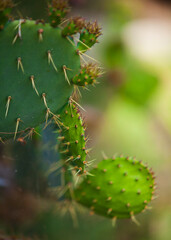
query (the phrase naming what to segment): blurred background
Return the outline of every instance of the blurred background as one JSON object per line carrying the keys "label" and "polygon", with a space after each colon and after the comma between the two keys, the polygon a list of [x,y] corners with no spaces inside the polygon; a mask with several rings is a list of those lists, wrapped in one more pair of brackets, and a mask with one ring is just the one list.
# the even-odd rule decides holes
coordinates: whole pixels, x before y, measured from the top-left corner
{"label": "blurred background", "polygon": [[[14,193],[11,199],[8,194],[5,202],[1,201],[1,209],[7,204],[8,198],[11,203],[11,209],[1,214],[2,218],[1,224],[3,230],[10,233],[17,234],[19,227],[24,222],[22,229],[23,235],[27,235],[29,239],[46,239],[53,240],[71,239],[78,240],[82,239],[97,240],[130,240],[134,239],[143,240],[171,240],[171,229],[170,225],[171,219],[171,43],[171,1],[165,0],[69,0],[72,7],[70,15],[79,15],[91,20],[97,20],[102,29],[103,35],[99,38],[100,43],[95,46],[88,54],[93,58],[98,60],[104,68],[105,72],[98,85],[82,92],[82,97],[79,101],[86,110],[82,112],[87,125],[87,134],[90,138],[89,145],[92,150],[90,154],[90,160],[95,159],[100,162],[103,153],[110,157],[116,154],[123,154],[127,156],[135,156],[138,160],[142,160],[154,169],[157,177],[156,181],[158,187],[156,193],[157,198],[151,204],[152,208],[137,217],[141,224],[137,226],[129,220],[119,220],[114,228],[109,220],[96,215],[90,216],[89,211],[81,208],[78,212],[78,226],[75,228],[70,214],[60,215],[52,209],[41,214],[42,209],[47,209],[46,203],[42,203],[41,196],[47,196],[45,182],[42,175],[44,166],[40,163],[40,155],[29,150],[28,145],[24,151],[28,151],[27,158],[31,164],[32,179],[30,179],[26,157],[16,155],[16,164],[18,163],[17,159],[23,159],[23,165],[15,167],[17,173],[13,173],[17,179],[19,187],[28,190],[19,204],[20,192]],[[17,2],[16,16],[26,16],[34,18],[46,18],[46,1],[40,0],[22,0]],[[49,135],[48,129],[44,135],[44,139],[39,148],[44,151],[43,157],[46,163],[56,158],[57,154],[53,148],[55,140]],[[9,167],[11,160],[6,161],[2,159],[0,171],[11,177]],[[12,206],[14,201],[19,202],[15,217],[11,216]],[[10,230],[9,223],[15,225],[14,229]],[[34,208],[40,213],[34,217]],[[37,168],[42,169],[39,173],[35,172]],[[15,151],[22,146],[17,144]],[[21,213],[22,208],[28,210]],[[52,182],[57,178],[52,176]],[[30,192],[38,197],[34,198]]]}

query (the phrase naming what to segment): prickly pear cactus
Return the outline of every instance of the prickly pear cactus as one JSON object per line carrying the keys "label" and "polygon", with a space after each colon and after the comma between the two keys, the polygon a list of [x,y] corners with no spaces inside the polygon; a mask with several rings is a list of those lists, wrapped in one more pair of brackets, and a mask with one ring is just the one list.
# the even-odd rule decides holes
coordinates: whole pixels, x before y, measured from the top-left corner
{"label": "prickly pear cactus", "polygon": [[60,118],[62,121],[62,125],[59,131],[60,135],[58,139],[60,142],[59,147],[59,151],[61,155],[61,158],[64,162],[64,164],[68,164],[74,167],[78,172],[82,173],[86,173],[85,168],[87,162],[86,159],[85,161],[88,150],[86,150],[86,140],[85,135],[84,124],[81,118],[78,107],[70,100],[61,113]]}
{"label": "prickly pear cactus", "polygon": [[[14,5],[11,0],[0,0],[0,108],[0,142],[12,137],[26,144],[25,137],[31,137],[35,128],[45,121],[45,127],[53,121],[58,128],[58,140],[59,144],[58,148],[61,159],[55,166],[50,166],[47,172],[51,173],[63,167],[64,177],[60,189],[65,194],[64,198],[74,199],[85,206],[91,209],[92,212],[114,219],[119,218],[130,218],[134,219],[134,215],[143,211],[146,207],[153,197],[154,189],[154,177],[152,171],[140,162],[129,158],[119,157],[113,159],[103,160],[96,168],[89,172],[84,167],[91,165],[86,161],[86,156],[89,150],[86,149],[85,127],[78,108],[79,104],[71,96],[74,90],[78,90],[79,87],[87,88],[88,85],[93,85],[97,82],[97,78],[102,74],[101,69],[98,65],[86,62],[83,56],[89,57],[84,53],[98,42],[98,38],[101,34],[101,30],[96,22],[91,23],[80,17],[76,17],[63,20],[69,10],[68,2],[64,0],[53,0],[48,2],[48,9],[49,23],[46,23],[42,20],[33,20],[25,19],[13,20],[10,15],[12,8]],[[75,177],[79,177],[76,179],[83,178],[81,184],[73,191],[75,184]]]}
{"label": "prickly pear cactus", "polygon": [[[8,14],[13,6],[11,1],[0,0],[0,24],[1,28],[0,37],[0,104],[1,108],[0,115],[0,139],[12,137],[16,138],[17,134],[21,134],[26,130],[31,131],[43,122],[48,120],[49,116],[55,118],[57,111],[64,106],[73,90],[73,85],[80,85],[79,81],[75,81],[75,77],[80,73],[80,57],[81,53],[73,40],[73,36],[88,24],[81,18],[74,18],[68,21],[67,26],[63,27],[59,26],[69,9],[67,1],[55,0],[49,2],[48,8],[48,12],[50,23],[46,23],[43,21],[23,20],[7,21],[9,17]],[[94,78],[99,77],[95,74],[87,66],[88,71],[86,75],[86,66],[82,72],[83,78],[91,78],[88,82],[93,82]],[[88,22],[89,27],[95,25]],[[80,39],[78,44],[84,44]],[[86,85],[86,83],[81,85]]]}
{"label": "prickly pear cactus", "polygon": [[141,212],[147,208],[147,204],[152,200],[154,192],[154,179],[153,172],[147,168],[144,164],[138,161],[128,158],[120,157],[116,157],[116,158],[104,160],[99,163],[98,166],[91,171],[91,175],[86,178],[75,191],[75,197],[78,202],[91,209],[91,211],[104,216],[115,219],[118,218],[127,218],[134,217],[134,215]]}
{"label": "prickly pear cactus", "polygon": [[[36,23],[35,21],[25,20],[27,21],[15,21],[8,24],[4,30],[5,31],[0,32],[0,51],[1,55],[0,70],[1,90],[0,88],[1,114],[1,121],[0,126],[1,132],[15,132],[17,120],[19,124],[18,131],[19,131],[36,126],[43,122],[47,113],[52,114],[57,112],[57,110],[63,106],[72,92],[72,88],[65,79],[64,70],[64,66],[65,66],[73,70],[68,72],[68,78],[72,78],[73,75],[79,71],[80,64],[79,57],[76,53],[76,49],[69,42],[69,41],[61,36],[61,30],[52,28],[49,24]],[[40,42],[40,30],[42,37]]]}

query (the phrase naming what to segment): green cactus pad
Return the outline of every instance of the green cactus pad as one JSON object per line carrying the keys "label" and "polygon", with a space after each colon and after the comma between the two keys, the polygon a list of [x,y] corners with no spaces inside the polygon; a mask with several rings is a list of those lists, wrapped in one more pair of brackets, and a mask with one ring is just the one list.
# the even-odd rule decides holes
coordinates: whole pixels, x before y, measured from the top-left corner
{"label": "green cactus pad", "polygon": [[85,160],[87,151],[85,147],[86,143],[86,139],[85,138],[83,122],[80,115],[78,108],[70,101],[69,102],[63,110],[63,111],[60,115],[60,120],[62,123],[61,130],[59,130],[60,134],[59,141],[60,141],[59,148],[62,160],[67,164],[71,165],[80,173],[84,173],[86,162]]}
{"label": "green cactus pad", "polygon": [[80,68],[80,59],[76,52],[76,48],[68,40],[62,36],[61,30],[58,28],[54,29],[48,24],[38,23],[34,21],[27,20],[22,23],[19,21],[15,21],[8,23],[4,30],[0,32],[0,104],[1,108],[0,115],[0,137],[4,138],[13,136],[16,130],[19,132],[29,128],[33,128],[44,122],[48,111],[55,114],[67,101],[68,98],[71,94],[73,87],[66,82],[74,77]]}
{"label": "green cactus pad", "polygon": [[154,191],[154,177],[152,172],[144,165],[140,162],[129,158],[119,157],[115,157],[117,158],[104,160],[99,163],[97,167],[90,172],[92,176],[88,176],[80,185],[75,191],[75,196],[77,201],[85,206],[89,208],[94,212],[101,215],[111,218],[129,218],[135,214],[142,212],[143,210],[147,208],[147,204],[151,201]]}

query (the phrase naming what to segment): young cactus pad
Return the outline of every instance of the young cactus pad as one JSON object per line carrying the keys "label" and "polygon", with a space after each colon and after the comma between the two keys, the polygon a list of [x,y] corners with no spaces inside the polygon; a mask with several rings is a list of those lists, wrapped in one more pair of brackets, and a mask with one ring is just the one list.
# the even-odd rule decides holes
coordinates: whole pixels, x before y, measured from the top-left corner
{"label": "young cactus pad", "polygon": [[13,21],[8,23],[0,33],[0,104],[1,108],[0,115],[0,137],[5,138],[15,136],[16,132],[20,132],[28,128],[33,128],[44,122],[47,115],[51,116],[57,112],[67,101],[72,92],[73,88],[69,83],[69,79],[71,79],[79,72],[80,66],[80,59],[73,44],[64,37],[62,35],[61,28],[53,28],[48,24],[44,24],[38,21],[37,22],[29,20],[20,20],[18,21]]}
{"label": "young cactus pad", "polygon": [[65,107],[60,115],[60,120],[62,123],[61,129],[59,130],[60,134],[59,138],[58,138],[60,143],[59,146],[59,151],[61,155],[61,157],[64,162],[64,164],[68,164],[73,166],[78,173],[85,173],[84,169],[86,164],[85,160],[87,151],[85,145],[86,147],[86,138],[85,138],[83,122],[80,115],[79,111],[75,104],[70,100],[68,104]]}
{"label": "young cactus pad", "polygon": [[147,204],[152,200],[154,189],[154,180],[153,173],[144,165],[140,162],[133,160],[129,158],[119,157],[115,157],[117,158],[104,160],[99,163],[97,167],[90,171],[91,175],[86,178],[75,191],[75,197],[78,202],[91,209],[91,211],[104,216],[115,219],[118,218],[128,218],[132,217],[136,214],[141,212],[147,208]]}

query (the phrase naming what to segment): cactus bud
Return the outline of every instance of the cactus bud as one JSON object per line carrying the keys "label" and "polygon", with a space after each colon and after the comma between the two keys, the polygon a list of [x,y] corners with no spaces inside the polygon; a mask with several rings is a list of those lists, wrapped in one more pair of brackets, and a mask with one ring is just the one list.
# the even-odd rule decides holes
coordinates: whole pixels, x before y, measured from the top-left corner
{"label": "cactus bud", "polygon": [[85,27],[85,20],[81,17],[73,17],[75,18],[71,18],[68,23],[66,27],[64,27],[64,29],[62,31],[63,36],[68,36],[68,35],[70,36],[77,33],[81,31],[82,28]]}
{"label": "cactus bud", "polygon": [[92,23],[88,22],[85,27],[82,31],[80,35],[80,42],[78,44],[78,49],[81,51],[85,51],[89,49],[87,48],[91,48],[94,44],[98,42],[97,39],[101,34],[102,36],[101,29],[98,25],[96,21]]}
{"label": "cactus bud", "polygon": [[0,0],[0,29],[1,31],[4,27],[4,26],[9,19],[10,18],[10,14],[11,10],[14,6],[13,2],[10,0]]}
{"label": "cactus bud", "polygon": [[52,2],[48,4],[48,13],[51,26],[55,28],[59,26],[58,25],[62,22],[61,21],[66,15],[69,11],[69,8],[68,1],[62,0],[52,0]]}
{"label": "cactus bud", "polygon": [[98,64],[94,64],[91,63],[84,65],[81,67],[81,69],[80,73],[75,76],[72,80],[73,84],[80,86],[85,86],[90,85],[96,83],[96,79],[101,75],[100,70],[97,65]]}

